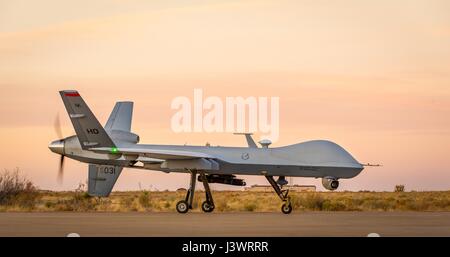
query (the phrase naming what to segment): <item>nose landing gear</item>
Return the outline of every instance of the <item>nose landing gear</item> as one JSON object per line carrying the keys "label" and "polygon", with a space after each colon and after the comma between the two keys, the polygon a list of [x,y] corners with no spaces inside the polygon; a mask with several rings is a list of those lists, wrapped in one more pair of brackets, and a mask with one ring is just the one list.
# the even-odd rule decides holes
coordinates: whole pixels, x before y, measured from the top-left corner
{"label": "nose landing gear", "polygon": [[268,176],[266,175],[265,177],[274,189],[277,194],[282,201],[284,202],[281,208],[281,211],[285,214],[290,214],[292,211],[292,205],[290,201],[290,197],[288,196],[289,190],[282,190],[281,188],[274,179],[273,176]]}

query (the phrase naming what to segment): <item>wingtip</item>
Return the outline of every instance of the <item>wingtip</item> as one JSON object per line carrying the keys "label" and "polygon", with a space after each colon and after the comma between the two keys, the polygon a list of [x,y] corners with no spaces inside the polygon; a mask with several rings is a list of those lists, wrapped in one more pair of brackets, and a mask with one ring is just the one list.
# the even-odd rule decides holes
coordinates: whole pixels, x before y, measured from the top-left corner
{"label": "wingtip", "polygon": [[368,163],[364,164],[359,164],[365,167],[381,167],[384,165],[380,164],[375,164]]}

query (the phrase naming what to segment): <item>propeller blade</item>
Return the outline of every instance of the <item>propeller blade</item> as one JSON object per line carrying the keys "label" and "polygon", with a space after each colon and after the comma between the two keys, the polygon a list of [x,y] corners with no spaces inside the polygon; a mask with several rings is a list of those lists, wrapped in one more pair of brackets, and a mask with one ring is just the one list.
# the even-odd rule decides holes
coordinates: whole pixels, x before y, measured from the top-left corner
{"label": "propeller blade", "polygon": [[64,138],[63,135],[60,121],[59,114],[57,114],[55,119],[54,128],[57,135],[60,139]]}
{"label": "propeller blade", "polygon": [[65,155],[64,157],[64,155],[61,155],[60,162],[59,166],[58,175],[57,179],[60,184],[63,182],[64,164]]}

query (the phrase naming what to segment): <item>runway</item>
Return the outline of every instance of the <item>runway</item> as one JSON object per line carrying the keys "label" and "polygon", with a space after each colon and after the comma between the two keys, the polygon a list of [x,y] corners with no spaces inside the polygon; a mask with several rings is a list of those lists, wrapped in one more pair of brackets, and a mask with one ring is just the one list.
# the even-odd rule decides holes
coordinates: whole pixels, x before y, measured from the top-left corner
{"label": "runway", "polygon": [[48,236],[63,237],[70,233],[76,233],[82,236],[265,236],[359,236],[364,237],[371,233],[376,233],[382,236],[450,236],[450,212],[296,212],[289,215],[278,213],[189,213],[184,215],[176,213],[90,213],[53,212],[51,213],[0,213],[0,236]]}

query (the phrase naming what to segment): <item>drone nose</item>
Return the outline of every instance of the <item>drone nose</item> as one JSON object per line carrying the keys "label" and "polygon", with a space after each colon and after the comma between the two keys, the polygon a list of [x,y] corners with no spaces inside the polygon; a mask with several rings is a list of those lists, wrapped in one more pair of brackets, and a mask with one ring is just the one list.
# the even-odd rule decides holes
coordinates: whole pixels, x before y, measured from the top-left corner
{"label": "drone nose", "polygon": [[48,147],[53,152],[62,155],[64,155],[64,140],[57,140],[52,142],[51,142]]}

